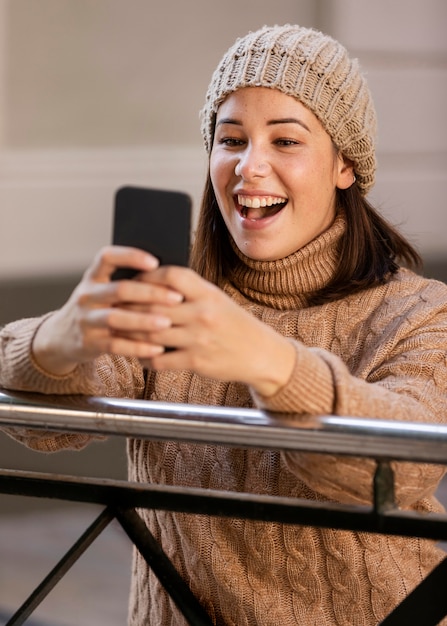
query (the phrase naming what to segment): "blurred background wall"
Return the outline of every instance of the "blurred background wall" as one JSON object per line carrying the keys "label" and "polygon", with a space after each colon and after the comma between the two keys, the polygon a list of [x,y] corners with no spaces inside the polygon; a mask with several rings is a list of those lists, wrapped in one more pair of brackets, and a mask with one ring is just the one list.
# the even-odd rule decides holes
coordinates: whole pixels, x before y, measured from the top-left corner
{"label": "blurred background wall", "polygon": [[401,226],[430,262],[445,258],[447,130],[445,115],[447,108],[447,3],[443,0],[290,0],[229,0],[220,3],[213,0],[167,0],[159,4],[147,0],[0,0],[0,280],[58,278],[79,275],[99,247],[110,240],[113,195],[117,186],[130,182],[189,190],[198,206],[205,167],[198,117],[212,70],[233,39],[266,23],[296,22],[323,29],[340,40],[361,60],[375,98],[379,119],[379,175],[372,197],[390,219]]}
{"label": "blurred background wall", "polygon": [[[206,167],[199,130],[199,114],[211,73],[222,55],[236,37],[265,24],[292,22],[320,28],[343,42],[353,56],[358,57],[368,77],[379,116],[378,179],[371,199],[418,245],[427,263],[427,274],[446,280],[447,130],[445,116],[447,109],[447,3],[443,0],[239,0],[220,2],[212,0],[166,0],[160,4],[145,0],[0,0],[0,323],[53,309],[63,302],[98,248],[110,240],[113,198],[116,188],[126,183],[182,189],[191,193],[197,208]],[[59,464],[70,471],[82,466],[104,474],[125,472],[123,442],[108,442],[79,454],[65,453],[50,458],[27,451],[0,434],[0,465],[38,468]],[[116,458],[111,467],[106,460]]]}

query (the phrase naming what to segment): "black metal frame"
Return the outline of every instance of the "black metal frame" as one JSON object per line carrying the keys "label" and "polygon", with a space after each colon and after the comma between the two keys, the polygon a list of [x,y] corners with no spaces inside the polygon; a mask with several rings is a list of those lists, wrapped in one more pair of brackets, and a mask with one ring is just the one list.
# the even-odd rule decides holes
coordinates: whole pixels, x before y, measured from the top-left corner
{"label": "black metal frame", "polygon": [[[422,514],[399,510],[394,503],[394,481],[390,460],[417,461],[447,464],[447,426],[399,423],[351,418],[282,416],[250,409],[226,409],[99,398],[53,397],[31,394],[0,392],[0,426],[38,428],[164,439],[170,439],[283,449],[303,450],[371,457],[377,460],[372,506],[354,506],[280,497],[127,482],[7,470],[0,471],[0,492],[17,495],[59,499],[104,505],[103,511],[10,619],[5,626],[17,626],[23,623],[74,563],[114,518],[118,521],[159,579],[189,624],[196,626],[210,626],[212,622],[136,512],[135,508],[147,508],[352,530],[393,535],[421,537],[447,541],[447,514]],[[410,623],[434,626],[447,614],[447,596],[445,589],[447,557],[427,577],[380,625],[397,626]]]}

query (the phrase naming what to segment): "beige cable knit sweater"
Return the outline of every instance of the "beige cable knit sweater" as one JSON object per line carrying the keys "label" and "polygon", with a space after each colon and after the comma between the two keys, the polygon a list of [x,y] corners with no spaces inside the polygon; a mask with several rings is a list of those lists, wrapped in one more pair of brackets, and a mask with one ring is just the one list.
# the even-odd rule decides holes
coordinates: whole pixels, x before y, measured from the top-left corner
{"label": "beige cable knit sweater", "polygon": [[[145,387],[138,362],[105,356],[64,378],[49,377],[30,360],[30,343],[40,320],[24,320],[6,326],[1,333],[0,386],[51,393],[79,393],[241,407],[255,406],[295,413],[317,413],[439,423],[447,421],[447,286],[403,270],[383,285],[326,305],[306,307],[306,294],[327,282],[334,269],[337,242],[345,226],[341,218],[325,233],[292,256],[277,262],[254,262],[244,257],[232,276],[220,286],[242,306],[293,341],[296,349],[296,366],[289,382],[276,396],[267,399],[255,395],[244,385],[205,379],[187,371],[151,374]],[[224,626],[372,626],[378,624],[407,593],[445,556],[430,541],[343,531],[145,510],[143,517],[216,624]],[[367,459],[215,446],[128,440],[130,480],[298,497],[347,503],[371,502],[373,462]],[[181,626],[186,624],[137,553],[134,560],[129,619],[132,626]],[[442,510],[433,495],[445,469],[437,465],[395,464],[397,501],[402,508],[423,512]],[[15,430],[14,436],[32,447],[45,451],[85,445],[87,436]]]}

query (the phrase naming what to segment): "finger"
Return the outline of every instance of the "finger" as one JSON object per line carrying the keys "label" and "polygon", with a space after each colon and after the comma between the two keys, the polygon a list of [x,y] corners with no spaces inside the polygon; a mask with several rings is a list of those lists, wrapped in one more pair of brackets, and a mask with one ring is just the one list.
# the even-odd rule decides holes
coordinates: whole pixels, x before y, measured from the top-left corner
{"label": "finger", "polygon": [[206,281],[191,269],[177,266],[161,266],[151,272],[142,274],[140,278],[146,282],[153,284],[161,284],[183,295],[186,300],[196,300],[201,297],[207,292],[211,293],[221,291],[214,285]]}
{"label": "finger", "polygon": [[115,334],[122,333],[148,333],[162,330],[170,327],[172,323],[169,317],[162,315],[137,312],[129,310],[114,308],[108,309],[93,309],[84,317],[83,324],[86,327],[100,329],[108,329]]}
{"label": "finger", "polygon": [[183,301],[183,296],[179,293],[169,288],[155,284],[150,284],[136,280],[125,280],[109,283],[107,286],[110,292],[112,298],[115,303],[149,305],[166,305],[170,306],[179,303]]}
{"label": "finger", "polygon": [[[133,335],[133,339],[142,339],[171,349],[180,350],[187,352],[190,358],[199,358],[204,355],[219,352],[219,347],[216,342],[216,338],[214,332],[209,332],[198,324],[178,323],[170,316],[171,326],[149,331],[142,336],[137,335]],[[186,369],[191,369],[191,362]]]}
{"label": "finger", "polygon": [[155,295],[159,289],[163,296],[160,300],[160,302],[167,302],[176,304],[181,302],[184,300],[184,296],[180,292],[175,290],[170,287],[159,282],[155,281],[147,280],[150,273],[142,272],[135,276],[132,280],[132,282],[140,282],[147,285],[151,285],[154,290]]}
{"label": "finger", "polygon": [[173,370],[185,370],[189,369],[189,362],[188,354],[186,351],[176,348],[176,349],[164,351],[154,355],[150,358],[144,357],[141,358],[142,366],[158,371]]}
{"label": "finger", "polygon": [[150,359],[163,353],[164,353],[165,349],[163,346],[142,341],[134,341],[124,337],[118,336],[111,336],[109,342],[108,348],[105,352],[119,355],[141,359]]}
{"label": "finger", "polygon": [[99,328],[89,332],[86,337],[86,342],[89,348],[83,348],[88,352],[95,356],[99,354],[116,354],[128,357],[132,357],[144,359],[149,359],[164,352],[165,348],[161,345],[149,342],[147,339],[141,340],[134,340],[124,335],[109,328]]}
{"label": "finger", "polygon": [[[195,324],[200,324],[200,320],[197,320],[197,304],[185,301],[184,301],[180,303],[165,305],[167,304],[138,305],[130,305],[130,309],[133,310],[147,313],[159,317],[168,318],[171,322],[170,327],[188,327],[189,331]],[[123,308],[128,308],[125,304]]]}
{"label": "finger", "polygon": [[133,304],[142,306],[154,304],[167,305],[176,304],[183,300],[183,296],[172,290],[163,286],[157,285],[151,285],[143,282],[132,280],[124,280],[115,282],[109,281],[100,283],[96,282],[86,284],[83,289],[77,291],[78,304],[83,307],[94,306],[115,306],[119,305],[132,306]]}
{"label": "finger", "polygon": [[86,273],[87,277],[96,282],[104,282],[109,280],[116,269],[124,267],[134,269],[143,272],[149,272],[158,267],[159,263],[157,258],[141,249],[123,246],[107,246],[102,249],[95,258],[92,264]]}

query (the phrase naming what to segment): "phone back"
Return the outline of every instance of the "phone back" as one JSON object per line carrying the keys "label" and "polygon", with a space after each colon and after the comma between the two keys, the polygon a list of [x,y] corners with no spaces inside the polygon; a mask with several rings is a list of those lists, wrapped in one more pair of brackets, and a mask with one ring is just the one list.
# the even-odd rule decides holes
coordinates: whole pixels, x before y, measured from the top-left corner
{"label": "phone back", "polygon": [[126,186],[121,188],[116,192],[115,199],[113,234],[113,243],[117,245],[123,245],[141,248],[149,252],[158,258],[161,264],[187,266],[189,257],[191,218],[191,199],[188,194],[176,191]]}

